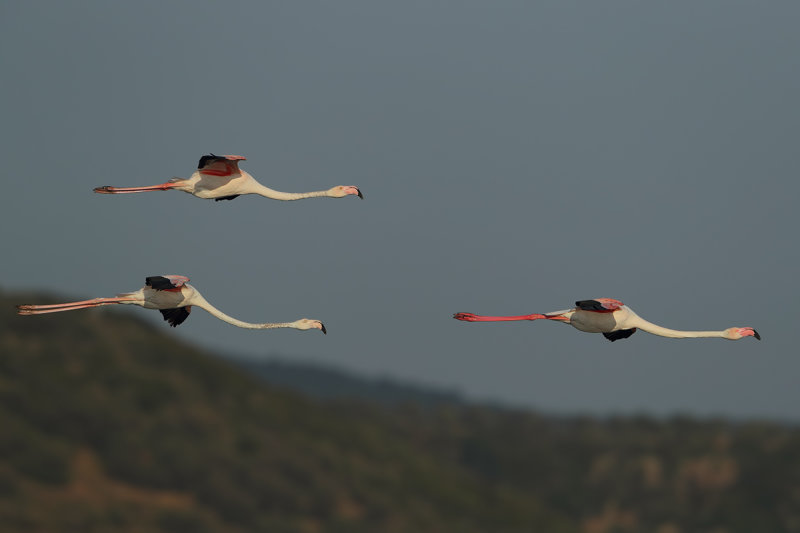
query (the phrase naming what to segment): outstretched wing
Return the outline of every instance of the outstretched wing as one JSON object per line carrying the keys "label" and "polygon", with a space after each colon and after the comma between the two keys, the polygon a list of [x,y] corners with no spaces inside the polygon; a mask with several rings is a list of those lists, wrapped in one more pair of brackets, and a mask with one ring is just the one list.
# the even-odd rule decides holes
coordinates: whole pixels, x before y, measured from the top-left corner
{"label": "outstretched wing", "polygon": [[185,307],[169,309],[160,309],[165,321],[167,321],[171,327],[175,327],[180,324],[184,322],[189,315],[191,311],[191,306],[185,306]]}
{"label": "outstretched wing", "polygon": [[247,159],[237,155],[227,155],[217,156],[213,154],[201,156],[198,165],[198,170],[201,174],[213,176],[232,176],[240,173],[238,166],[238,161]]}
{"label": "outstretched wing", "polygon": [[620,330],[612,332],[603,332],[604,337],[613,342],[617,340],[627,338],[636,332],[636,328],[632,328],[630,329]]}
{"label": "outstretched wing", "polygon": [[600,298],[596,299],[577,301],[575,304],[577,308],[586,311],[598,312],[603,313],[612,312],[618,309],[624,305],[621,301],[608,298]]}
{"label": "outstretched wing", "polygon": [[177,275],[165,275],[161,276],[151,276],[146,278],[146,286],[150,287],[155,290],[176,291],[180,289],[183,285],[189,281],[188,277]]}

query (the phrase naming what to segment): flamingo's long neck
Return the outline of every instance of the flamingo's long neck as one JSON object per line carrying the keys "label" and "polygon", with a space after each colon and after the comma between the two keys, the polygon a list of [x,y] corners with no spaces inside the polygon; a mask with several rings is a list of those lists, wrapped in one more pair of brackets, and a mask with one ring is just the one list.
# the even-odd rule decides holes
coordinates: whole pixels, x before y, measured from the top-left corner
{"label": "flamingo's long neck", "polygon": [[197,294],[192,298],[190,305],[200,307],[219,319],[240,328],[253,329],[293,328],[296,327],[295,323],[262,323],[258,324],[245,322],[232,317],[226,314],[209,303],[201,295]]}
{"label": "flamingo's long neck", "polygon": [[287,201],[298,200],[307,198],[331,196],[330,191],[317,191],[298,193],[293,193],[283,192],[271,189],[257,182],[253,192],[262,196],[273,199]]}
{"label": "flamingo's long neck", "polygon": [[726,331],[689,331],[675,330],[654,324],[643,319],[637,315],[626,322],[626,327],[635,327],[649,333],[661,336],[673,338],[726,338]]}

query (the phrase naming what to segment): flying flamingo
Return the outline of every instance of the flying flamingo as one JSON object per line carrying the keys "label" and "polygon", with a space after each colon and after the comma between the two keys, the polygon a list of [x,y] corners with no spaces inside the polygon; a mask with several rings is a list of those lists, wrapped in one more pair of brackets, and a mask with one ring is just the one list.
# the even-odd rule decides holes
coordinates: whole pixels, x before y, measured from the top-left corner
{"label": "flying flamingo", "polygon": [[260,184],[247,172],[238,168],[238,161],[247,159],[237,155],[226,155],[218,156],[210,154],[200,157],[197,171],[188,179],[174,178],[165,183],[150,186],[134,187],[118,187],[106,186],[94,188],[94,192],[105,194],[122,194],[175,189],[189,193],[200,198],[220,200],[232,200],[243,194],[257,194],[269,198],[288,201],[316,197],[326,197],[339,198],[354,194],[363,200],[363,195],[357,186],[336,186],[324,191],[317,191],[302,193],[290,193],[277,191]]}
{"label": "flying flamingo", "polygon": [[256,329],[291,328],[300,330],[319,329],[325,334],[327,330],[321,321],[303,318],[293,322],[253,324],[241,321],[227,315],[210,304],[195,288],[188,284],[189,278],[179,275],[147,276],[145,287],[134,292],[121,294],[113,298],[101,298],[51,305],[17,305],[19,315],[42,314],[88,308],[114,304],[133,304],[149,309],[158,309],[170,326],[175,327],[183,323],[190,314],[192,306],[200,307],[219,319],[241,328]]}
{"label": "flying flamingo", "polygon": [[670,329],[650,323],[640,317],[620,301],[607,298],[577,301],[575,308],[547,313],[515,316],[485,316],[468,313],[456,313],[453,317],[458,320],[471,322],[532,320],[543,319],[556,321],[571,325],[581,331],[593,333],[602,333],[608,340],[613,341],[630,337],[638,329],[660,336],[675,338],[687,338],[714,337],[735,340],[750,336],[760,340],[760,335],[752,327],[733,327],[720,331],[682,331]]}

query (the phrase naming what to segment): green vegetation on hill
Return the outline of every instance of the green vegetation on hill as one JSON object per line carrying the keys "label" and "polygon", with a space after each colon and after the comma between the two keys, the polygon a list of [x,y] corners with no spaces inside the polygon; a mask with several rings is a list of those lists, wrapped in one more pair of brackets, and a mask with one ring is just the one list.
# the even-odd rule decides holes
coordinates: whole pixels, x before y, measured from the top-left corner
{"label": "green vegetation on hill", "polygon": [[0,523],[4,532],[110,531],[424,532],[707,532],[800,531],[800,430],[767,423],[732,424],[723,421],[549,418],[534,413],[455,404],[427,407],[405,404],[392,407],[354,400],[322,401],[268,386],[216,356],[177,341],[169,327],[154,327],[123,310],[95,310],[35,317],[17,317],[13,303],[42,301],[40,296],[0,294]]}

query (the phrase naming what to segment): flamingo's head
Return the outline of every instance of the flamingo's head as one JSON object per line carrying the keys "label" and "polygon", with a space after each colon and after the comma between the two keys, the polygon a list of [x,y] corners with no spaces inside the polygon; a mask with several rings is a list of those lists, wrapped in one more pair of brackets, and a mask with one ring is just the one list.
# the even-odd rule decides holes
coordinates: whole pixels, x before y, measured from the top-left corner
{"label": "flamingo's head", "polygon": [[322,321],[304,318],[295,322],[295,328],[300,330],[319,329],[325,334],[327,333],[326,329]]}
{"label": "flamingo's head", "polygon": [[329,190],[330,197],[340,198],[350,195],[354,195],[362,199],[364,198],[359,188],[355,186],[336,186]]}
{"label": "flamingo's head", "polygon": [[738,340],[745,337],[752,336],[756,338],[757,340],[761,340],[761,337],[758,332],[751,327],[733,327],[725,330],[725,338],[732,340]]}

